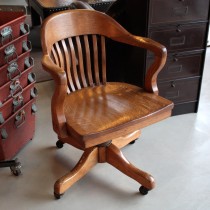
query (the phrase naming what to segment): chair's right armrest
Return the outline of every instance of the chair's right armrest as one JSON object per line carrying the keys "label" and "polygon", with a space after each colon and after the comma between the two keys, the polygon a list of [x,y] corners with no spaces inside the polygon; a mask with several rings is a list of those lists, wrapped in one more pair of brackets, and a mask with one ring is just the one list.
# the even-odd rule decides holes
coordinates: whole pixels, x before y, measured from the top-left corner
{"label": "chair's right armrest", "polygon": [[157,77],[159,73],[162,69],[165,64],[167,56],[167,50],[164,46],[157,42],[149,38],[144,37],[136,36],[131,35],[132,38],[138,42],[130,43],[135,46],[141,47],[154,53],[154,58],[153,62],[150,66],[146,73],[145,79],[145,83],[144,87],[146,91],[158,94],[157,79]]}

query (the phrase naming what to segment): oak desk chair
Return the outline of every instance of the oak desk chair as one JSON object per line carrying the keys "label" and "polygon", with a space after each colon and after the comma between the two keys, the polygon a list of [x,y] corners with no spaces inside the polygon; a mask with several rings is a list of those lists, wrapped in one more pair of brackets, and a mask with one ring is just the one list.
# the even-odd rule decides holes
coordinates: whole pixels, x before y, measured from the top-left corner
{"label": "oak desk chair", "polygon": [[[119,149],[140,136],[140,129],[164,119],[170,116],[174,104],[170,101],[158,96],[157,80],[157,76],[164,65],[166,60],[166,51],[165,47],[147,38],[133,36],[119,25],[115,20],[105,14],[92,10],[69,10],[56,13],[46,19],[42,26],[41,36],[43,52],[43,57],[42,62],[44,69],[52,75],[55,83],[55,88],[51,105],[53,129],[57,133],[59,140],[56,147],[61,148],[65,142],[84,151],[83,155],[75,167],[68,173],[56,181],[54,188],[54,192],[55,198],[60,198],[62,194],[89,171],[95,164],[107,162],[125,174],[141,184],[140,193],[145,195],[150,190],[154,188],[155,184],[153,177],[149,174],[133,166],[123,155]],[[106,38],[131,45],[148,49],[154,52],[155,56],[154,62],[148,70],[145,80],[145,87],[141,88],[130,84],[106,81],[106,53],[105,44]]]}

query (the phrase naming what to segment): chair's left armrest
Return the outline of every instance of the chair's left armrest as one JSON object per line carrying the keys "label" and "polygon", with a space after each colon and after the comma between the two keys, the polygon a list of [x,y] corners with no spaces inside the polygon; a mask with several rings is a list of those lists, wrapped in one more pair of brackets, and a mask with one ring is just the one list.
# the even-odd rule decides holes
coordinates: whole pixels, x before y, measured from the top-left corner
{"label": "chair's left armrest", "polygon": [[42,65],[45,70],[50,73],[54,80],[55,84],[55,88],[51,103],[51,110],[52,114],[53,128],[56,133],[61,137],[65,137],[66,135],[66,119],[64,113],[63,107],[65,99],[67,92],[67,84],[66,75],[65,71],[53,63],[51,59],[48,55],[44,55],[42,59]]}

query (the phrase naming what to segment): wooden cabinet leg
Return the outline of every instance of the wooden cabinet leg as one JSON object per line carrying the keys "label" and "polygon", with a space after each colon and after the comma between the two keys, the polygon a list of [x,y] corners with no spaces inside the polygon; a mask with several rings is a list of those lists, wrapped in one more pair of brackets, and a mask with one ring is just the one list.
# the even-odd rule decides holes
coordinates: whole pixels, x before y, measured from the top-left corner
{"label": "wooden cabinet leg", "polygon": [[75,167],[68,173],[56,181],[54,187],[54,192],[56,195],[60,195],[62,194],[76,182],[86,174],[94,165],[98,163],[98,148],[96,147],[92,148],[90,148],[85,150],[81,158]]}
{"label": "wooden cabinet leg", "polygon": [[154,178],[149,174],[137,168],[133,165],[126,159],[122,153],[115,145],[112,144],[106,148],[106,162],[110,164],[119,170],[126,175],[130,177],[138,182],[149,190],[153,189],[155,186]]}

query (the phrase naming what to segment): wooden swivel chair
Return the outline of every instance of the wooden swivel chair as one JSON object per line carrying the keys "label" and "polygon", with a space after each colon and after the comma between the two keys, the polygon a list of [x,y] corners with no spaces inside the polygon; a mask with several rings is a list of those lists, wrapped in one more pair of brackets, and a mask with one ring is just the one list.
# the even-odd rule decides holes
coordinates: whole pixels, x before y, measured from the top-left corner
{"label": "wooden swivel chair", "polygon": [[[56,181],[54,188],[54,194],[57,199],[70,187],[87,173],[95,164],[107,162],[125,174],[141,184],[140,193],[145,195],[150,190],[154,188],[155,184],[153,177],[149,174],[133,166],[123,155],[119,149],[140,136],[140,129],[141,129],[166,118],[170,116],[174,104],[170,101],[158,96],[157,80],[157,76],[166,61],[166,48],[158,43],[146,38],[134,36],[129,33],[110,17],[105,14],[92,10],[70,10],[56,13],[46,19],[42,25],[41,36],[43,52],[43,57],[42,62],[44,69],[52,75],[55,83],[55,88],[51,105],[53,129],[57,133],[59,140],[57,143],[57,147],[61,148],[65,142],[84,151],[83,155],[75,167],[68,173]],[[129,84],[117,82],[106,82],[106,39],[110,39],[127,44],[147,49],[154,52],[154,62],[148,70],[145,79],[145,86],[142,88]]]}

